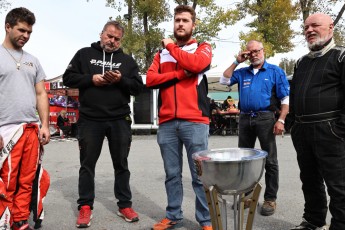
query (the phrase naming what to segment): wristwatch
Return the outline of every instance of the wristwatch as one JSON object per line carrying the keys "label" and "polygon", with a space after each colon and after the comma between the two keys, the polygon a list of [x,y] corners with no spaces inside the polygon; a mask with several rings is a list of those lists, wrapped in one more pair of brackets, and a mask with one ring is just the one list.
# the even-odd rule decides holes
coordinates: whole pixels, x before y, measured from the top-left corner
{"label": "wristwatch", "polygon": [[278,121],[284,125],[285,125],[285,121],[282,119],[278,119]]}

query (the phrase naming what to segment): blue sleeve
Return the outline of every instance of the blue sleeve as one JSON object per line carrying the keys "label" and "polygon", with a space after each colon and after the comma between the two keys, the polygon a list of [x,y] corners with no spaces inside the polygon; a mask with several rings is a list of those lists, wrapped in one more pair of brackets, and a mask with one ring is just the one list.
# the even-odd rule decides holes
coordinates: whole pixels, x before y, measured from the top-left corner
{"label": "blue sleeve", "polygon": [[233,73],[232,77],[230,79],[230,86],[231,86],[238,83],[239,82],[240,72],[239,70],[235,70]]}
{"label": "blue sleeve", "polygon": [[277,97],[280,99],[285,98],[283,97],[289,96],[290,88],[289,84],[286,77],[285,73],[281,68],[277,68],[276,73],[276,89]]}

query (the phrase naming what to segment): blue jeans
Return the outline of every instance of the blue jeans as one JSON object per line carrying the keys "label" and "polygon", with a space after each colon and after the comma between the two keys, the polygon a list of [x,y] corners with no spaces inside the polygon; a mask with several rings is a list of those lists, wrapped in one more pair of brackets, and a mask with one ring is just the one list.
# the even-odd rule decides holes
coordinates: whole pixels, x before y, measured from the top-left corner
{"label": "blue jeans", "polygon": [[268,154],[265,165],[265,179],[266,187],[264,195],[264,199],[268,201],[274,201],[277,199],[277,195],[279,184],[279,171],[277,155],[277,151],[275,135],[273,133],[273,129],[275,122],[275,116],[273,112],[259,112],[254,116],[247,114],[241,114],[239,122],[239,138],[238,147],[249,148],[254,148],[257,137],[260,143],[261,149],[267,152]]}
{"label": "blue jeans", "polygon": [[183,220],[183,213],[181,208],[183,197],[182,171],[183,167],[183,144],[186,149],[188,162],[192,179],[192,186],[196,195],[195,206],[195,217],[201,226],[211,225],[210,216],[203,185],[201,181],[199,180],[192,157],[192,154],[196,152],[208,149],[208,138],[209,126],[204,124],[194,123],[176,119],[159,125],[157,140],[160,147],[166,175],[165,184],[167,195],[168,204],[166,208],[166,217],[173,221]]}

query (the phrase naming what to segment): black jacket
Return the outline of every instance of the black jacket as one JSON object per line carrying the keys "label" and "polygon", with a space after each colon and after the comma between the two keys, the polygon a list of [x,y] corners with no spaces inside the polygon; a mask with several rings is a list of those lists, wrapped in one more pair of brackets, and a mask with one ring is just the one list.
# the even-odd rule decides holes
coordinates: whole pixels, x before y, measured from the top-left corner
{"label": "black jacket", "polygon": [[60,114],[57,119],[57,126],[60,128],[66,126],[66,125],[69,121],[70,120],[66,117],[67,118],[63,118]]}
{"label": "black jacket", "polygon": [[294,115],[301,116],[316,114],[325,114],[330,113],[333,111],[340,111],[339,119],[336,120],[333,130],[338,136],[345,138],[345,47],[335,46],[321,56],[312,57],[307,55],[299,59],[295,67],[290,89],[290,105],[289,116],[293,118]]}
{"label": "black jacket", "polygon": [[[91,43],[91,47],[81,48],[75,55],[71,61],[63,76],[63,84],[71,88],[79,88],[79,102],[80,100],[79,116],[86,119],[103,121],[119,119],[124,117],[131,113],[129,105],[131,95],[137,96],[143,88],[143,84],[139,71],[138,66],[132,57],[126,54],[120,49],[111,53],[104,52],[100,45],[100,42]],[[110,70],[111,65],[113,70],[119,70],[122,75],[121,81],[119,83],[100,87],[93,84],[92,80],[93,74],[104,74],[105,71]]]}

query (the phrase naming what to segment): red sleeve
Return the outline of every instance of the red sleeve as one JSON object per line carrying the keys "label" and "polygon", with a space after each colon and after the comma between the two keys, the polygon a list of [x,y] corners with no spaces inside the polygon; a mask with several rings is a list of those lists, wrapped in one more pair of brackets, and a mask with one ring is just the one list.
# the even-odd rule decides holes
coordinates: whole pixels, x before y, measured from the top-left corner
{"label": "red sleeve", "polygon": [[193,73],[199,73],[203,71],[211,64],[212,56],[212,52],[211,45],[206,42],[199,44],[198,48],[197,49],[194,53],[189,53],[180,49],[180,47],[175,44],[171,43],[166,46],[167,50],[170,52],[171,56],[175,58],[180,66],[184,69],[185,69]]}
{"label": "red sleeve", "polygon": [[184,70],[177,70],[169,72],[164,73],[160,73],[159,69],[160,67],[160,53],[158,52],[155,56],[152,63],[147,72],[146,79],[146,86],[149,87],[156,87],[169,82],[176,80],[180,80],[186,77]]}

